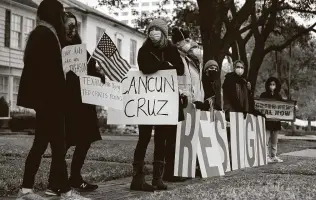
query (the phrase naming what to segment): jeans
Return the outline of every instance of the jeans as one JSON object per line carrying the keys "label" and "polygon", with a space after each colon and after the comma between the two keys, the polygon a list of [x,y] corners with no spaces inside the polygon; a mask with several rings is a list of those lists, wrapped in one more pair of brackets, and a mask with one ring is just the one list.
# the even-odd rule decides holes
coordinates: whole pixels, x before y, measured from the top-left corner
{"label": "jeans", "polygon": [[278,131],[274,131],[266,130],[267,136],[267,144],[268,156],[275,157],[277,153],[278,134]]}
{"label": "jeans", "polygon": [[139,137],[137,145],[134,154],[134,163],[139,162],[143,162],[145,157],[146,151],[151,138],[152,130],[153,127],[155,127],[154,144],[154,161],[160,161],[164,162],[166,147],[166,143],[167,135],[170,131],[169,130],[175,125],[154,125],[156,126],[150,125],[139,125]]}
{"label": "jeans", "polygon": [[65,139],[64,122],[64,115],[60,113],[53,111],[40,111],[36,110],[36,125],[35,136],[32,147],[26,159],[25,168],[22,186],[24,188],[33,188],[35,177],[40,165],[42,157],[45,152],[49,143],[51,147],[52,160],[51,165],[51,172],[56,175],[56,179],[55,179],[53,184],[58,185],[62,193],[68,192],[71,189],[69,184],[68,179],[67,167],[65,159],[66,151]]}
{"label": "jeans", "polygon": [[[75,148],[71,164],[71,172],[70,178],[69,180],[71,184],[81,184],[83,180],[82,176],[81,175],[81,170],[83,166],[87,153],[90,148],[91,144],[89,143],[87,144],[78,144]],[[59,186],[57,185],[53,185],[55,176],[53,173],[52,169],[50,172],[48,181],[49,185],[48,187],[51,188],[55,189],[59,189]],[[71,146],[67,146],[67,151],[70,147]]]}

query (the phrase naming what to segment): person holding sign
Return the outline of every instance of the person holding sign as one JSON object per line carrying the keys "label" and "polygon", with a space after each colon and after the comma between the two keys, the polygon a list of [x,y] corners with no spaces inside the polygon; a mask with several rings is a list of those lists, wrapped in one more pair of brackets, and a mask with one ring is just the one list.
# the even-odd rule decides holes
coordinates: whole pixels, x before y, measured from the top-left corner
{"label": "person holding sign", "polygon": [[36,124],[35,137],[30,151],[26,159],[25,168],[22,186],[17,198],[18,200],[27,199],[35,199],[37,200],[46,199],[34,193],[32,189],[34,184],[35,176],[39,168],[42,157],[50,143],[52,160],[51,165],[51,171],[55,176],[52,183],[60,188],[61,199],[89,200],[72,191],[69,183],[66,163],[65,158],[66,153],[65,140],[65,115],[66,103],[65,105],[66,87],[65,78],[63,72],[61,49],[64,43],[63,39],[64,35],[63,5],[59,2],[55,0],[43,0],[40,4],[37,11],[37,15],[40,21],[37,26],[30,34],[24,53],[24,64],[17,101],[17,105],[36,110]]}
{"label": "person holding sign", "polygon": [[[279,121],[269,121],[269,119],[267,119],[266,124],[267,141],[268,141],[267,145],[268,151],[268,163],[279,162],[283,162],[283,160],[282,160],[276,156],[277,152],[278,134],[278,133],[281,129],[281,122]],[[273,100],[282,101],[283,99],[281,95],[280,96],[281,85],[278,79],[274,77],[271,77],[266,81],[265,86],[266,91],[261,94],[259,98],[263,98]]]}
{"label": "person holding sign", "polygon": [[[167,186],[163,183],[162,179],[165,163],[164,161],[165,157],[166,146],[170,145],[173,146],[175,152],[175,144],[169,144],[166,140],[167,134],[173,134],[176,138],[176,133],[177,125],[139,125],[139,139],[135,150],[134,157],[133,168],[134,174],[130,189],[133,190],[152,191],[156,189],[159,190],[166,190]],[[148,25],[148,38],[138,52],[138,63],[140,71],[146,74],[153,74],[160,70],[165,70],[176,69],[178,75],[183,75],[184,71],[184,65],[177,49],[167,38],[168,34],[168,27],[166,22],[161,19],[155,19]],[[153,175],[152,186],[145,182],[143,169],[144,167],[144,160],[147,148],[150,141],[153,127],[155,130],[154,142],[155,144],[154,151]],[[180,97],[179,100],[179,121],[184,119],[183,109],[181,107]]]}
{"label": "person holding sign", "polygon": [[[84,181],[81,175],[81,170],[88,151],[92,143],[102,139],[99,130],[96,108],[96,106],[82,103],[81,99],[80,80],[78,76],[72,71],[68,71],[66,74],[66,89],[67,93],[66,100],[67,104],[66,121],[66,146],[68,150],[72,146],[76,146],[73,156],[71,166],[71,172],[69,180],[71,187],[83,192],[96,190],[99,186],[88,183]],[[66,41],[66,46],[80,44],[82,43],[78,30],[76,17],[71,12],[65,12],[65,19]],[[96,67],[96,62],[92,57],[87,66],[87,71],[88,75],[93,76],[100,77],[103,83],[105,82],[105,77],[98,73]],[[60,188],[53,184],[54,173],[50,173],[49,178],[49,184],[46,193],[48,195],[54,196],[59,194]],[[87,51],[87,61],[90,57],[90,55]]]}

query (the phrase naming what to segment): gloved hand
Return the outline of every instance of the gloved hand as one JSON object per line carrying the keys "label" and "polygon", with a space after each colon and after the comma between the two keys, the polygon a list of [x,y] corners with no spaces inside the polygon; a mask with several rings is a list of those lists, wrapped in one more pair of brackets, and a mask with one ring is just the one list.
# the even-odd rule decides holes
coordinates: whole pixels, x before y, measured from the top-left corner
{"label": "gloved hand", "polygon": [[200,101],[196,101],[192,103],[195,105],[196,109],[200,109],[199,110],[203,109],[204,103]]}

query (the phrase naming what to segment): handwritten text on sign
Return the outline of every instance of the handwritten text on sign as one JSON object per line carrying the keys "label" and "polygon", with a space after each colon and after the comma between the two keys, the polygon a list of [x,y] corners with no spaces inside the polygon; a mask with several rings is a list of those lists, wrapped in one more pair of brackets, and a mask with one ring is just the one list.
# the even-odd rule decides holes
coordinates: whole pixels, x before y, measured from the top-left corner
{"label": "handwritten text on sign", "polygon": [[151,75],[145,75],[138,71],[129,71],[126,77],[122,80],[123,102],[123,111],[115,111],[109,108],[109,115],[108,124],[150,124],[154,125],[159,124],[178,124],[178,108],[179,98],[178,90],[177,75],[175,70],[163,70]]}
{"label": "handwritten text on sign", "polygon": [[88,74],[87,73],[87,56],[86,45],[84,44],[81,44],[77,45],[73,45],[67,46],[62,49],[62,54],[63,68],[65,73],[66,73],[71,70],[72,71],[79,76]]}
{"label": "handwritten text on sign", "polygon": [[108,107],[110,107],[114,109],[121,110],[123,109],[123,99],[122,94],[121,83],[119,83],[112,81],[106,80],[105,84],[102,83],[100,78],[86,75],[87,76],[82,76],[80,77],[80,81],[82,100],[83,103]]}
{"label": "handwritten text on sign", "polygon": [[276,120],[289,121],[293,121],[295,118],[295,102],[293,101],[277,101],[265,99],[256,99],[255,102],[255,108],[261,112],[263,114],[265,114],[267,119]]}

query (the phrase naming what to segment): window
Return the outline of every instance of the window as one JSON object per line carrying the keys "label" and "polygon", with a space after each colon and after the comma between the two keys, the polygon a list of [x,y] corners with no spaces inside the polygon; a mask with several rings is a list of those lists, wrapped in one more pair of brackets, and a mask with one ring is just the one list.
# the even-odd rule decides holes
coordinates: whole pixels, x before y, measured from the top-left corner
{"label": "window", "polygon": [[24,25],[24,38],[26,42],[27,40],[27,39],[30,33],[34,28],[34,23],[35,23],[33,19],[27,18],[25,18]]}
{"label": "window", "polygon": [[149,2],[144,2],[140,5],[145,6],[149,6]]}
{"label": "window", "polygon": [[4,97],[7,102],[10,102],[8,101],[9,97],[8,95],[9,93],[8,94],[9,89],[9,85],[8,76],[1,76],[0,74],[0,97]]}
{"label": "window", "polygon": [[131,39],[130,48],[130,64],[132,65],[136,65],[136,56],[137,46],[137,42],[135,40]]}
{"label": "window", "polygon": [[16,15],[17,14],[12,14],[11,23],[11,31],[10,46],[14,48],[21,48],[22,46],[22,16]]}
{"label": "window", "polygon": [[120,54],[121,54],[122,40],[123,39],[118,38],[117,41],[117,49]]}
{"label": "window", "polygon": [[124,16],[128,16],[129,12],[122,12],[121,15]]}
{"label": "window", "polygon": [[81,22],[77,22],[77,30],[79,35],[81,36]]}
{"label": "window", "polygon": [[129,21],[127,20],[122,20],[121,22],[125,24],[128,24]]}
{"label": "window", "polygon": [[152,5],[155,6],[159,6],[159,1],[155,2],[152,2]]}
{"label": "window", "polygon": [[20,81],[20,77],[14,77],[13,80],[13,100],[12,104],[14,108],[15,107],[17,103],[17,99],[19,88]]}
{"label": "window", "polygon": [[98,43],[102,35],[105,31],[105,29],[98,27],[97,26],[96,40],[96,45]]}
{"label": "window", "polygon": [[134,7],[139,7],[139,3],[135,3],[131,6]]}

